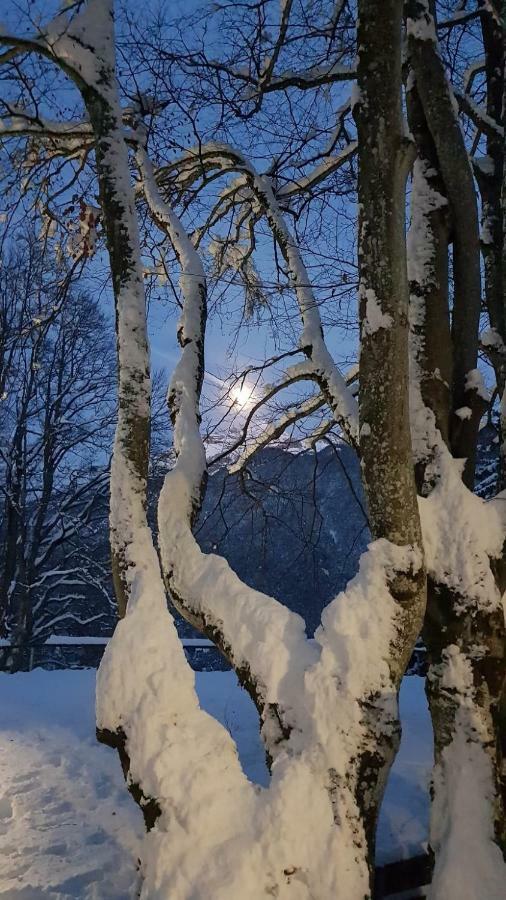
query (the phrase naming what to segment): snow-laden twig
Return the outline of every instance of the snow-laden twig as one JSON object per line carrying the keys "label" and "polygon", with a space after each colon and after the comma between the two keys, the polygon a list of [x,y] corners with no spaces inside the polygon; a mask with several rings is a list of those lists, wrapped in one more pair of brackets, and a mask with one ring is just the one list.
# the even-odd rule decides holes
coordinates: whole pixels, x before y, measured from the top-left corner
{"label": "snow-laden twig", "polygon": [[[163,567],[172,596],[184,615],[213,637],[243,677],[258,705],[261,714],[266,716],[269,705],[276,706],[280,701],[286,710],[292,704],[272,686],[282,681],[272,662],[276,655],[281,666],[286,665],[277,646],[283,645],[288,656],[305,652],[304,622],[277,601],[247,587],[220,556],[202,553],[191,531],[191,525],[200,506],[207,471],[204,445],[200,433],[199,401],[204,369],[204,343],[206,312],[206,278],[200,258],[177,217],[160,196],[150,162],[144,150],[138,150],[137,159],[149,208],[156,221],[165,228],[181,265],[181,289],[183,296],[183,312],[178,328],[178,337],[182,350],[181,357],[172,375],[169,388],[169,404],[174,430],[175,466],[166,476],[158,507],[160,549]],[[270,754],[275,752],[269,739],[267,744]]]}
{"label": "snow-laden twig", "polygon": [[461,111],[468,116],[480,132],[498,137],[503,137],[504,133],[503,127],[491,116],[487,112],[481,105],[477,103],[466,93],[455,90],[453,92]]}
{"label": "snow-laden twig", "polygon": [[[300,403],[289,407],[281,416],[272,422],[247,445],[236,460],[229,466],[230,475],[243,470],[246,465],[254,455],[277,439],[292,425],[298,421],[311,415],[326,404],[324,395],[320,394]],[[306,446],[312,446],[332,428],[337,424],[334,418],[321,424],[305,442]],[[296,366],[289,367],[286,371],[286,375],[294,378],[298,372],[304,373],[308,363],[303,363]],[[358,379],[358,365],[351,368],[345,377],[346,384],[350,386]],[[247,427],[242,433],[240,443],[246,439]],[[266,400],[265,395],[256,407],[257,411]],[[271,391],[266,391],[267,397]]]}
{"label": "snow-laden twig", "polygon": [[290,180],[290,182],[279,189],[276,193],[276,197],[280,200],[286,199],[288,197],[311,190],[331,174],[339,169],[356,155],[357,147],[356,140],[348,144],[345,148],[337,153],[325,158],[306,175],[296,179]]}

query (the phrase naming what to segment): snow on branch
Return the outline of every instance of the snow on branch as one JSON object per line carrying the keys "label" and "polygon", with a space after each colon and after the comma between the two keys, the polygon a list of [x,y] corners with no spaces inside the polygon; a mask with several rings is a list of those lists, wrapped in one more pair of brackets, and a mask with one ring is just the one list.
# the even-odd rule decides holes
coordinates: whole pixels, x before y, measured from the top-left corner
{"label": "snow on branch", "polygon": [[343,150],[324,159],[310,172],[306,175],[296,179],[291,180],[289,184],[284,185],[276,193],[277,198],[281,200],[294,195],[312,190],[313,188],[355,156],[357,149],[357,141],[352,141]]}
{"label": "snow on branch", "polygon": [[[227,144],[216,142],[209,142],[185,153],[179,162],[172,163],[171,168],[180,168],[184,172],[217,168],[228,173],[234,169],[241,174],[234,187],[238,188],[244,183],[252,191],[268,222],[288,267],[291,284],[295,292],[303,325],[300,346],[314,367],[314,374],[338,422],[354,445],[358,443],[358,407],[355,399],[349,390],[325,343],[319,309],[302,256],[287,226],[273,189],[271,180],[266,175],[259,175],[252,164],[241,152]],[[162,169],[162,178],[166,178],[167,169]]]}
{"label": "snow on branch", "polygon": [[259,91],[263,89],[264,93],[287,89],[293,87],[303,90],[310,89],[337,82],[350,81],[356,79],[356,70],[354,66],[346,66],[336,61],[329,65],[314,66],[304,70],[286,70],[275,77],[271,78],[270,82],[264,87],[259,86]]}
{"label": "snow on branch", "polygon": [[472,89],[474,81],[477,75],[485,71],[486,63],[484,57],[473,62],[465,71],[463,77],[463,84],[465,93],[469,94]]}
{"label": "snow on branch", "polygon": [[111,23],[113,16],[113,0],[88,0],[87,4],[77,4],[77,11],[74,15],[71,9],[65,10],[29,37],[0,32],[0,46],[9,47],[0,57],[0,65],[8,62],[23,53],[32,52],[39,54],[54,62],[80,87],[92,88],[103,95],[110,92],[108,81],[102,77],[104,63],[109,64],[114,60],[114,48],[109,40]]}
{"label": "snow on branch", "polygon": [[481,15],[481,9],[470,10],[460,9],[452,16],[446,19],[438,21],[437,26],[438,30],[442,31],[446,30],[450,30],[456,27],[464,25],[477,18]]}
{"label": "snow on branch", "polygon": [[238,458],[229,467],[229,473],[233,474],[241,472],[249,461],[262,449],[276,440],[292,425],[298,421],[318,411],[325,403],[324,397],[320,394],[289,408],[281,417],[267,426],[244,450]]}
{"label": "snow on branch", "polygon": [[[314,642],[306,642],[304,655],[290,658],[290,667],[278,666],[278,677],[291,682],[300,715],[298,723],[278,749],[268,789],[252,785],[242,772],[232,740],[224,728],[197,707],[191,669],[181,667],[179,655],[173,660],[172,633],[155,634],[161,623],[144,620],[146,652],[137,659],[136,673],[122,672],[126,685],[110,664],[109,644],[101,668],[109,668],[111,697],[118,698],[117,719],[127,728],[131,773],[157,801],[158,817],[143,846],[143,895],[188,900],[190,895],[257,900],[259,883],[281,899],[291,897],[294,872],[303,877],[301,896],[369,896],[369,871],[364,853],[357,853],[357,846],[365,846],[365,833],[358,797],[363,794],[363,757],[381,732],[389,749],[396,740],[396,694],[387,658],[388,649],[395,647],[395,604],[387,586],[393,572],[418,566],[420,562],[412,548],[399,548],[380,540],[363,556],[358,575],[325,611]],[[281,634],[275,651],[284,659],[286,635]],[[135,698],[137,706],[125,705],[124,695]],[[373,791],[368,791],[368,802],[374,804]],[[124,631],[128,616],[116,630]],[[99,703],[99,722],[104,711]]]}
{"label": "snow on branch", "polygon": [[[254,111],[257,111],[262,98],[266,94],[294,88],[304,91],[339,82],[352,81],[356,78],[356,69],[354,65],[346,65],[337,60],[332,63],[317,65],[302,70],[288,69],[275,76],[272,71],[274,67],[268,57],[264,63],[264,68],[256,78],[248,72],[215,60],[206,59],[205,64],[206,69],[239,81],[244,85],[239,97],[244,101],[256,101]],[[184,61],[187,66],[196,67],[196,63],[190,57]]]}
{"label": "snow on branch", "polygon": [[47,119],[39,114],[33,114],[21,107],[10,104],[6,101],[2,101],[8,116],[0,119],[0,141],[3,137],[22,136],[36,136],[47,142],[52,141],[65,152],[74,151],[79,148],[88,147],[94,140],[92,128],[88,121],[79,121],[61,122]]}
{"label": "snow on branch", "polygon": [[460,111],[467,115],[480,131],[488,135],[503,137],[504,133],[504,129],[492,116],[488,115],[485,109],[477,103],[467,94],[454,89],[453,92],[459,106]]}
{"label": "snow on branch", "polygon": [[[292,685],[283,676],[291,659],[308,657],[304,621],[274,599],[251,589],[240,580],[222,557],[201,552],[190,528],[200,505],[207,472],[204,446],[199,428],[200,422],[199,406],[204,366],[204,339],[206,315],[206,284],[202,264],[181,223],[161,197],[157,187],[152,167],[145,151],[138,150],[137,160],[147,202],[156,222],[166,230],[181,264],[181,288],[183,295],[183,312],[178,329],[181,356],[170,381],[168,400],[174,429],[175,466],[165,477],[158,505],[159,537],[163,570],[174,602],[184,616],[214,640],[231,661],[256,702],[264,721],[263,736],[272,757],[284,733],[294,725],[292,710],[295,704]],[[283,721],[278,710],[279,705],[283,710]]]}
{"label": "snow on branch", "polygon": [[264,176],[259,176],[250,168],[250,173],[256,192],[264,206],[266,217],[276,238],[289,269],[290,277],[298,302],[303,328],[299,343],[315,368],[316,377],[336,419],[348,436],[352,443],[356,445],[358,438],[358,406],[343,377],[326,346],[318,305],[300,252],[287,227],[278,205],[269,179]]}
{"label": "snow on branch", "polygon": [[[323,395],[319,394],[300,403],[290,406],[280,418],[271,423],[247,445],[239,457],[229,467],[229,474],[240,473],[253,456],[260,450],[279,438],[291,425],[321,409],[327,402]],[[306,361],[290,367],[285,372],[286,381],[278,384],[266,391],[265,395],[256,405],[254,412],[258,411],[261,407],[273,394],[289,384],[293,384],[299,375],[303,377],[311,377],[311,368]],[[322,423],[305,442],[308,447],[314,446],[337,423],[334,418]],[[243,443],[247,436],[248,426],[252,419],[253,413],[249,416],[238,441],[224,454],[220,454],[220,458],[227,455]],[[353,395],[355,384],[358,378],[358,366],[353,366],[345,376],[346,385],[354,385],[351,389]]]}
{"label": "snow on branch", "polygon": [[317,381],[316,372],[311,362],[306,360],[287,368],[279,380],[273,384],[266,387],[262,395],[249,409],[238,437],[228,448],[211,459],[209,463],[209,467],[214,467],[220,462],[241,447],[246,441],[250,425],[256,413],[278,393],[300,381],[307,380]]}
{"label": "snow on branch", "polygon": [[304,439],[304,445],[309,449],[314,449],[319,442],[327,438],[327,436],[335,425],[335,421],[332,419],[325,419],[312,433]]}

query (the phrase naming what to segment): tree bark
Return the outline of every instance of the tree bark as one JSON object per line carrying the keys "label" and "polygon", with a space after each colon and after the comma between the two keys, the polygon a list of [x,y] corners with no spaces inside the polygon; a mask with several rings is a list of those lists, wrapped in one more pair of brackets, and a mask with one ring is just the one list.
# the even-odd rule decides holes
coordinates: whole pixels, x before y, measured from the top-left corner
{"label": "tree bark", "polygon": [[111,547],[114,585],[120,617],[125,615],[129,594],[128,568],[131,563],[129,554],[136,522],[146,527],[146,495],[149,455],[150,419],[150,397],[151,393],[144,288],[140,260],[140,249],[133,191],[129,176],[128,152],[124,139],[115,79],[114,68],[106,61],[102,61],[102,83],[108,86],[108,91],[98,91],[87,86],[81,90],[96,137],[95,150],[101,202],[110,261],[115,302],[119,384],[118,389],[118,418],[111,471]]}
{"label": "tree bark", "polygon": [[[397,690],[423,621],[426,595],[421,533],[411,452],[408,386],[408,298],[404,215],[407,166],[401,106],[401,44],[402,0],[389,0],[379,5],[373,0],[359,2],[358,47],[358,101],[354,107],[358,136],[359,176],[358,188],[359,210],[360,327],[361,333],[359,407],[360,411],[360,448],[363,476],[373,536],[400,546],[410,545],[419,551],[420,565],[405,573],[392,573],[390,589],[397,605],[398,640],[391,650],[391,670]],[[373,844],[373,832],[388,766],[395,752],[394,746],[380,748],[364,766],[367,781],[372,783],[376,804],[362,811],[368,823],[369,842]],[[386,763],[378,768],[377,761],[382,755]]]}
{"label": "tree bark", "polygon": [[[478,353],[478,334],[481,298],[479,227],[477,204],[472,171],[463,137],[454,106],[454,99],[437,46],[436,30],[429,0],[407,0],[407,23],[409,58],[417,83],[417,89],[436,151],[439,166],[452,212],[454,291],[452,319],[452,332],[453,344],[452,415],[450,429],[450,443],[454,457],[465,458],[464,481],[473,490],[476,455],[476,438],[484,405],[468,375],[476,369]],[[463,420],[457,413],[463,408],[470,408],[471,416]]]}
{"label": "tree bark", "polygon": [[[504,841],[504,817],[500,784],[502,765],[500,714],[506,672],[504,616],[492,558],[473,521],[483,514],[483,502],[468,492],[445,440],[452,409],[449,394],[445,406],[441,404],[441,389],[435,384],[449,354],[447,324],[446,339],[442,340],[442,320],[449,320],[447,278],[448,209],[436,151],[417,96],[417,85],[410,80],[411,88],[408,92],[408,112],[419,155],[414,167],[409,253],[412,375],[411,406],[414,453],[421,501],[429,576],[427,612],[423,632],[429,659],[427,690],[433,725],[435,749],[431,843],[436,855],[434,896],[443,898],[454,875],[455,853],[467,852],[458,810],[467,774],[476,766],[474,803],[484,812],[480,838],[486,848],[490,878],[496,879],[488,895],[495,896],[502,869],[496,858],[493,837],[502,846]],[[473,571],[470,579],[465,573],[468,563]],[[475,869],[479,871],[480,857],[477,853]],[[446,545],[433,551],[434,542]],[[451,529],[444,522],[451,515]]]}

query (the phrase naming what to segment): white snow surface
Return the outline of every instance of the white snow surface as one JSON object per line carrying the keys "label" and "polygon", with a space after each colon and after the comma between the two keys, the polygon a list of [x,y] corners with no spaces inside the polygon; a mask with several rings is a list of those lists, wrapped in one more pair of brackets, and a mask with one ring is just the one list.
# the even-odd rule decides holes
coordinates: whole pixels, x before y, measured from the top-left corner
{"label": "white snow surface", "polygon": [[506,348],[499,332],[494,328],[490,328],[480,334],[480,342],[483,347],[493,349],[501,353],[506,352]]}
{"label": "white snow surface", "polygon": [[93,701],[95,674],[94,670],[50,672],[36,670],[14,675],[0,674],[0,703],[2,711],[0,729],[0,899],[12,900],[131,900],[139,883],[137,864],[143,831],[142,815],[126,791],[118,761],[114,754],[96,743]]}
{"label": "white snow surface", "polygon": [[430,237],[430,217],[432,213],[447,206],[447,199],[434,189],[428,179],[435,174],[426,161],[419,158],[415,160],[413,171],[413,181],[416,191],[413,195],[412,217],[407,239],[408,255],[408,274],[410,281],[416,281],[422,285],[435,281],[433,246]]}
{"label": "white snow surface", "polygon": [[424,0],[420,5],[426,8],[418,11],[418,16],[416,19],[408,17],[406,23],[406,30],[408,35],[418,40],[425,41],[431,41],[437,44],[437,39],[434,20],[429,10],[428,0]]}
{"label": "white snow surface", "polygon": [[[139,885],[138,863],[144,831],[141,814],[126,790],[117,755],[94,740],[94,704],[95,670],[48,672],[39,669],[14,675],[0,674],[2,716],[0,732],[0,898],[7,900],[133,900]],[[426,844],[429,812],[428,785],[432,755],[430,725],[421,677],[412,676],[404,680],[399,701],[404,731],[400,750],[391,774],[379,822],[377,860],[379,864],[421,853]],[[258,729],[258,715],[248,695],[240,689],[232,672],[196,673],[196,686],[201,705],[227,727],[237,744],[241,766],[251,782],[265,786],[269,780]],[[219,893],[212,900],[222,900]]]}
{"label": "white snow surface", "polygon": [[475,390],[478,396],[479,396],[487,402],[490,402],[490,393],[485,385],[482,373],[476,368],[469,371],[466,376],[465,386],[467,391]]}

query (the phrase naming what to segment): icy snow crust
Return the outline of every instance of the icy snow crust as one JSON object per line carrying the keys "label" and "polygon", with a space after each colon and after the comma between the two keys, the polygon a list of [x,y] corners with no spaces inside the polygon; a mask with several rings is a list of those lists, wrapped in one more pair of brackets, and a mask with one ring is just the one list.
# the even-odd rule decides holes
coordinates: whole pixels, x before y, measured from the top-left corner
{"label": "icy snow crust", "polygon": [[388,329],[392,327],[393,323],[392,317],[389,314],[383,313],[375,292],[372,288],[366,288],[361,284],[361,294],[363,294],[366,300],[366,314],[363,325],[363,329],[366,334],[372,334],[381,329]]}
{"label": "icy snow crust", "polygon": [[95,677],[94,670],[45,671],[36,669],[29,673],[0,674],[1,721],[0,734],[0,900],[136,900],[140,881],[137,861],[142,843],[144,827],[141,813],[126,792],[120,768],[114,755],[95,741],[93,700]]}

